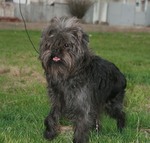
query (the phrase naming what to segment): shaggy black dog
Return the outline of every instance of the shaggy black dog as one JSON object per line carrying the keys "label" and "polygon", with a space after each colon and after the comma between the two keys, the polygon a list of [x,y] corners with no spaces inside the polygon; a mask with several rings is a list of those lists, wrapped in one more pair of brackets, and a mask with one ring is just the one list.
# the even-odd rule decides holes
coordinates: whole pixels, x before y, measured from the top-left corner
{"label": "shaggy black dog", "polygon": [[123,100],[125,93],[126,84],[126,80],[124,76],[114,64],[97,56],[93,55],[88,46],[89,39],[87,34],[83,31],[78,22],[76,18],[53,18],[48,28],[43,32],[40,45],[40,59],[45,72],[48,85],[48,90],[49,96],[51,100],[52,106],[51,110],[49,114],[46,118],[44,124],[45,122],[46,129],[44,133],[44,137],[49,140],[53,139],[58,133],[59,121],[60,117],[65,116],[73,122],[74,128],[74,134],[73,143],[88,143],[88,136],[90,129],[94,129],[99,130],[100,126],[99,120],[103,112],[105,112],[117,121],[117,127],[121,132],[125,125],[125,113],[121,110],[123,110]]}

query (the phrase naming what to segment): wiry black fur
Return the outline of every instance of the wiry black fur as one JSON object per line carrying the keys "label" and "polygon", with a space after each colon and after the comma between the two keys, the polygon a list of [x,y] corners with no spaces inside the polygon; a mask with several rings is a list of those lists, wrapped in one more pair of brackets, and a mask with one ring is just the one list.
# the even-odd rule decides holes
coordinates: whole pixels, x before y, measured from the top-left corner
{"label": "wiry black fur", "polygon": [[[48,90],[49,96],[51,100],[52,106],[51,110],[48,116],[46,117],[45,122],[46,129],[44,133],[44,138],[51,140],[57,135],[58,129],[59,120],[61,116],[64,116],[71,120],[74,124],[74,134],[73,143],[88,143],[88,134],[90,129],[95,128],[98,130],[99,126],[99,118],[104,111],[113,118],[117,120],[117,127],[121,132],[125,125],[125,113],[121,110],[123,110],[123,100],[125,92],[126,84],[126,80],[124,76],[114,64],[92,54],[88,48],[88,44],[89,40],[87,35],[81,28],[75,18],[53,18],[50,25],[43,33],[42,38],[40,46],[40,55],[39,57],[42,63],[43,68],[44,68],[48,85]],[[55,56],[59,61],[54,60]]]}

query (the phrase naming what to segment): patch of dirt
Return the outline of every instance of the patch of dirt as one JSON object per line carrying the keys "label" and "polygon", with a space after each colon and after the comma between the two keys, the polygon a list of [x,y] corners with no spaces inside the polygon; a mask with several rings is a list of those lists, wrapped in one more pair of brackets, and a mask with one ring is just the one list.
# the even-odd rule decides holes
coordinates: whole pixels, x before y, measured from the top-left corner
{"label": "patch of dirt", "polygon": [[0,22],[20,22],[22,21],[18,18],[14,17],[0,17]]}
{"label": "patch of dirt", "polygon": [[0,75],[3,74],[7,74],[11,76],[12,77],[25,77],[23,78],[28,80],[28,81],[33,79],[33,78],[37,81],[41,83],[44,83],[45,85],[46,81],[44,77],[43,75],[42,77],[42,74],[37,72],[34,70],[30,68],[26,67],[21,68],[12,66],[8,67],[3,66],[1,67],[0,68]]}
{"label": "patch of dirt", "polygon": [[60,126],[59,129],[60,132],[63,133],[69,132],[73,131],[73,127],[71,126]]}
{"label": "patch of dirt", "polygon": [[150,129],[140,129],[140,131],[149,133],[150,135]]}
{"label": "patch of dirt", "polygon": [[46,83],[46,79],[44,78],[45,77],[40,74],[41,73],[35,72],[33,72],[31,75],[31,76],[41,83],[47,84]]}
{"label": "patch of dirt", "polygon": [[[81,28],[82,26],[83,28],[86,32],[150,32],[150,27],[138,26],[130,26],[132,27],[126,26],[112,26],[100,24],[81,24]],[[0,29],[15,29],[13,30],[20,29],[24,29],[24,23],[22,22],[0,22]],[[27,24],[27,29],[32,30],[41,30],[39,31],[43,30],[46,26],[47,27],[49,23],[48,22],[42,23],[43,22],[33,23],[28,23],[27,21],[26,26]]]}
{"label": "patch of dirt", "polygon": [[145,133],[145,138],[150,138],[150,129],[146,128],[148,129],[144,128],[146,129],[142,128],[144,129],[140,129],[140,133],[141,131],[144,135]]}
{"label": "patch of dirt", "polygon": [[0,67],[0,75],[3,74],[10,72],[10,69],[5,67]]}

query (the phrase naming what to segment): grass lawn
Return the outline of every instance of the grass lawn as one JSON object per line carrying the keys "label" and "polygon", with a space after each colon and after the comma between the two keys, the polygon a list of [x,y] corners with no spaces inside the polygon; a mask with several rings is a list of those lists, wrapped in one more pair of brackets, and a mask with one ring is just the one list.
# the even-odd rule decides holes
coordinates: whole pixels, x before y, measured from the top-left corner
{"label": "grass lawn", "polygon": [[[46,84],[40,62],[38,59],[38,55],[31,46],[24,31],[0,30],[0,143],[46,143],[42,136],[44,128],[43,121],[49,110],[49,105],[46,88]],[[150,33],[90,33],[90,46],[96,54],[113,62],[117,65],[126,76],[128,83],[125,101],[125,110],[127,114],[127,125],[122,134],[117,132],[115,121],[106,116],[103,117],[102,123],[102,131],[99,133],[91,132],[90,139],[90,143],[149,143],[150,139]],[[58,137],[50,143],[71,143],[73,132],[69,132],[61,133]],[[41,32],[37,31],[29,31],[31,37],[36,47],[38,48]],[[62,121],[62,124],[69,124],[63,121]]]}

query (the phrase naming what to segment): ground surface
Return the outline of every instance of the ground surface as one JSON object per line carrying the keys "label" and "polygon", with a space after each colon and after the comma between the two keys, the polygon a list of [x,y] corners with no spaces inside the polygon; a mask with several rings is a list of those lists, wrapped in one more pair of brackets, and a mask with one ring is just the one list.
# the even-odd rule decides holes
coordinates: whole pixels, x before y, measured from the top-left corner
{"label": "ground surface", "polygon": [[[38,54],[34,51],[24,30],[19,30],[24,28],[22,23],[0,23],[1,27],[0,34],[0,143],[48,143],[48,142],[42,138],[44,127],[43,122],[49,111],[49,101],[47,97],[46,83],[40,61],[38,59]],[[150,96],[150,39],[149,28],[126,28],[122,27],[118,28],[113,28],[105,26],[95,25],[83,25],[84,29],[88,31],[102,31],[100,32],[89,32],[90,38],[90,47],[92,48],[93,52],[116,64],[125,75],[127,79],[128,85],[127,83],[126,96],[124,102],[127,121],[126,127],[121,135],[117,130],[115,121],[104,115],[102,118],[102,131],[99,133],[91,132],[90,137],[90,143],[149,143],[150,139]],[[30,36],[37,49],[38,50],[41,31],[47,24],[39,24],[27,24]],[[65,131],[69,128],[63,127],[58,137],[49,143],[70,143],[72,142],[73,135],[73,131]],[[60,123],[64,126],[72,124],[62,119]],[[5,28],[10,30],[1,30]],[[38,29],[36,30],[30,30],[31,29]],[[116,32],[118,31],[124,31],[122,32]],[[141,32],[135,32],[137,31],[143,31]]]}
{"label": "ground surface", "polygon": [[[83,24],[81,25],[85,31],[92,32],[150,32],[150,27],[144,27],[138,26],[134,27],[122,26],[110,26],[98,24]],[[21,22],[0,22],[0,29],[9,29],[13,30],[18,29],[24,29],[24,24]],[[27,27],[27,29],[40,30],[41,30],[48,25],[48,21],[47,23],[26,23]]]}

